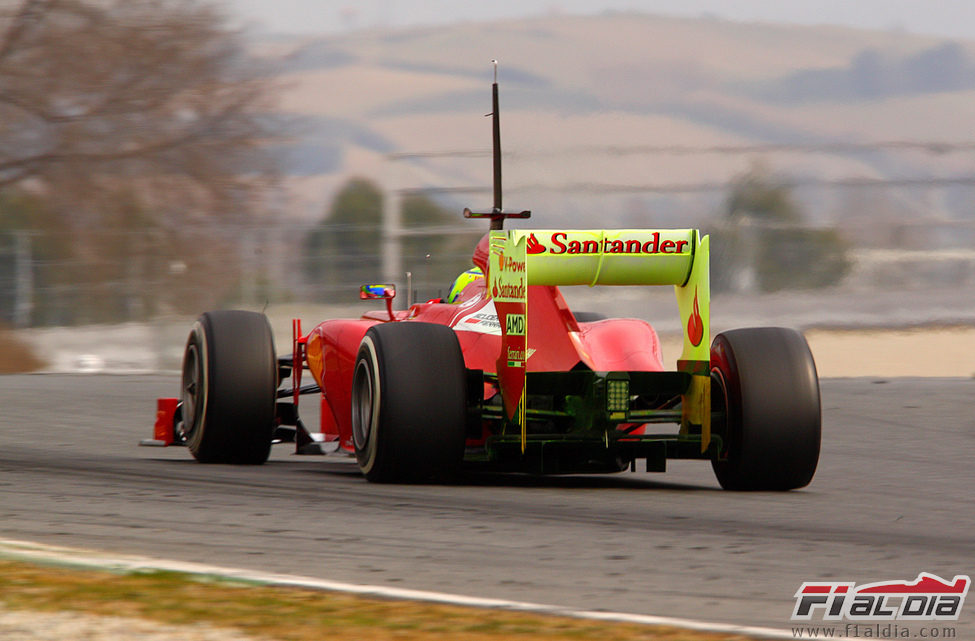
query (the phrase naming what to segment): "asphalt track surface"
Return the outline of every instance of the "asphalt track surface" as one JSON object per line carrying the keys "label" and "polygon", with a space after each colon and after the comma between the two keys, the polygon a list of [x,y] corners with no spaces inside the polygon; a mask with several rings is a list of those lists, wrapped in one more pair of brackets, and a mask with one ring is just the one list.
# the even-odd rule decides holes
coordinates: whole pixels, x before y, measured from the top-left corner
{"label": "asphalt track surface", "polygon": [[[975,576],[975,471],[975,379],[833,379],[821,381],[824,412],[823,452],[817,475],[808,489],[786,493],[729,493],[719,489],[707,462],[672,462],[667,473],[542,478],[498,475],[468,476],[455,485],[377,485],[366,482],[347,458],[294,456],[289,445],[278,445],[266,466],[253,467],[197,465],[184,448],[139,448],[138,440],[150,436],[157,396],[171,396],[179,384],[173,376],[26,375],[0,377],[0,537],[307,576],[346,582],[459,593],[465,595],[788,629],[796,590],[803,581],[911,581],[923,570],[948,579],[960,574]],[[975,603],[968,604],[955,625],[958,639],[975,639]]]}

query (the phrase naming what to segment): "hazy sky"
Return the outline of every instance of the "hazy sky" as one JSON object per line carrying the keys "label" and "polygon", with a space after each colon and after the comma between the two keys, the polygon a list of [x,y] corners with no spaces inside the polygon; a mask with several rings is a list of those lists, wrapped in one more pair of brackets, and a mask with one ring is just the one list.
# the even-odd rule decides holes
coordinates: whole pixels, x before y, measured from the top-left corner
{"label": "hazy sky", "polygon": [[872,29],[901,29],[912,32],[975,39],[975,0],[589,0],[478,0],[474,2],[451,0],[221,0],[230,13],[252,26],[276,32],[303,33],[333,33],[356,28],[431,25],[453,22],[542,15],[554,13],[591,14],[609,10],[636,10],[645,12],[687,16],[709,14],[736,21],[790,22],[808,24],[839,24]]}

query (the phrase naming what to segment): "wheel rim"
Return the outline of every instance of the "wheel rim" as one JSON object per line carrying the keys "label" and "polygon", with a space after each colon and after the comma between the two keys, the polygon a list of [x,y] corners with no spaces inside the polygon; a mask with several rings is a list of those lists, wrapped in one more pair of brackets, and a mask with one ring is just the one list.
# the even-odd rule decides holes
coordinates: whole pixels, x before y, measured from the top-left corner
{"label": "wheel rim", "polygon": [[200,405],[200,399],[202,379],[201,366],[197,344],[189,344],[185,354],[182,374],[181,389],[181,396],[184,437],[188,437],[196,428],[198,423],[198,409]]}
{"label": "wheel rim", "polygon": [[368,444],[370,435],[373,415],[373,383],[366,360],[360,360],[357,364],[353,382],[352,403],[352,427],[354,446],[359,450],[364,450]]}

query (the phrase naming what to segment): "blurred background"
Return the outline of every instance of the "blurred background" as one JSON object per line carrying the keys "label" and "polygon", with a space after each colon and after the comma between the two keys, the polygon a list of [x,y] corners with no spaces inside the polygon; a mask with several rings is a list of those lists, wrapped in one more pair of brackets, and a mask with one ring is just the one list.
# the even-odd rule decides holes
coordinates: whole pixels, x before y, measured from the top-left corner
{"label": "blurred background", "polygon": [[[713,328],[778,324],[813,330],[975,327],[975,10],[961,1],[806,2],[528,1],[485,4],[381,0],[356,2],[225,0],[0,0],[0,370],[133,371],[175,370],[191,320],[207,309],[233,307],[268,311],[278,335],[278,351],[288,351],[291,316],[315,322],[366,310],[356,299],[361,282],[396,282],[404,305],[408,271],[417,300],[446,295],[486,226],[459,213],[491,206],[490,112],[491,59],[499,59],[506,209],[534,211],[522,228],[697,227],[712,235]],[[648,318],[665,334],[679,331],[672,291],[574,289],[566,293],[574,308]]]}

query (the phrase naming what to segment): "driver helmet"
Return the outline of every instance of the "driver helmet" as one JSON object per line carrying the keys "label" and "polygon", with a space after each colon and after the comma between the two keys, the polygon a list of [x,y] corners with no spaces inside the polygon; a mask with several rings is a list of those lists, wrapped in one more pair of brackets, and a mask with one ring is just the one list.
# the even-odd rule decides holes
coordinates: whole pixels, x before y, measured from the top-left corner
{"label": "driver helmet", "polygon": [[479,267],[474,267],[464,272],[457,277],[452,286],[446,302],[451,303],[457,302],[462,291],[470,284],[476,280],[484,277],[483,273]]}

